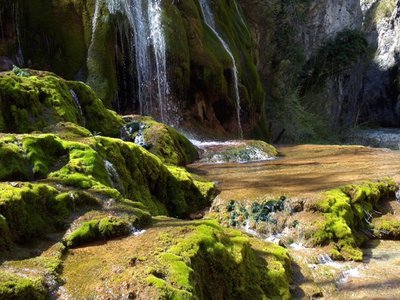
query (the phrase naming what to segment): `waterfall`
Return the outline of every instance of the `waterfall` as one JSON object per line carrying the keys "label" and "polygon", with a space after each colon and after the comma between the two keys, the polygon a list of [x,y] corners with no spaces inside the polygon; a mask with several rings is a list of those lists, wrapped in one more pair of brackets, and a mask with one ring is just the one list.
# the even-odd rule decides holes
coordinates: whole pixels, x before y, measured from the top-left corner
{"label": "waterfall", "polygon": [[236,103],[236,111],[237,117],[239,139],[243,138],[243,132],[241,124],[241,113],[240,98],[239,87],[238,70],[236,61],[232,52],[228,44],[227,43],[218,32],[210,5],[209,6],[208,0],[199,0],[200,5],[201,9],[206,25],[210,28],[221,43],[230,57],[232,61],[233,65],[233,70],[232,68],[233,73],[234,85],[234,95]]}
{"label": "waterfall", "polygon": [[156,63],[157,80],[158,90],[158,97],[161,119],[164,123],[165,120],[166,106],[166,97],[169,93],[169,89],[167,80],[166,63],[166,45],[165,38],[162,26],[162,18],[161,0],[154,0],[148,2],[148,7],[150,31],[150,37],[153,43],[154,50]]}
{"label": "waterfall", "polygon": [[134,32],[134,36],[130,37],[135,43],[129,43],[130,55],[135,56],[140,114],[148,114],[154,116],[158,116],[162,122],[168,122],[168,117],[167,115],[168,107],[169,85],[167,75],[166,52],[166,44],[162,20],[162,13],[161,0],[118,0],[108,0],[107,5],[110,13],[114,14],[118,12],[122,13],[126,18],[130,27]]}

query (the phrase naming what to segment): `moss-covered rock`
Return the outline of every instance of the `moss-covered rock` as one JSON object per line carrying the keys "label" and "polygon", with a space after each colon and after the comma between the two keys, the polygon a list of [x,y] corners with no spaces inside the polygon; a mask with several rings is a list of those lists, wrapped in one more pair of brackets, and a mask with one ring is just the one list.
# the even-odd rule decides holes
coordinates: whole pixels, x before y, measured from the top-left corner
{"label": "moss-covered rock", "polygon": [[129,221],[119,217],[106,217],[99,219],[94,219],[83,223],[75,230],[68,235],[64,240],[64,244],[68,247],[74,247],[80,245],[84,243],[91,242],[98,240],[104,240],[129,234],[131,230],[131,225]]}
{"label": "moss-covered rock", "polygon": [[39,178],[71,187],[69,188],[90,189],[113,198],[127,198],[144,203],[153,214],[170,214],[180,216],[186,216],[191,212],[199,210],[208,205],[214,190],[214,184],[193,176],[185,170],[177,167],[164,165],[161,160],[140,146],[116,139],[101,137],[82,137],[76,136],[76,141],[64,140],[53,134],[10,135],[0,138],[0,161],[3,165],[0,174],[0,180],[7,180],[24,181]]}
{"label": "moss-covered rock", "polygon": [[158,255],[156,269],[145,279],[148,283],[156,287],[165,297],[178,298],[229,299],[237,298],[242,299],[250,299],[273,298],[290,299],[289,284],[290,264],[288,255],[286,250],[277,246],[260,242],[254,242],[237,231],[220,228],[215,221],[203,221],[192,225],[188,224],[187,229],[188,233],[184,237],[178,238],[168,250]]}
{"label": "moss-covered rock", "polygon": [[242,140],[240,141],[236,141],[201,143],[199,144],[201,156],[201,162],[210,163],[246,162],[270,160],[276,158],[278,152],[275,147],[263,141],[255,140]]}
{"label": "moss-covered rock", "polygon": [[0,299],[48,299],[58,283],[58,273],[60,269],[62,261],[62,255],[65,247],[60,243],[56,243],[45,250],[38,256],[31,258],[20,258],[3,262],[0,268]]}
{"label": "moss-covered rock", "polygon": [[374,235],[382,239],[393,239],[397,240],[400,239],[400,220],[393,215],[389,214],[374,219],[372,222],[373,226],[373,231]]}
{"label": "moss-covered rock", "polygon": [[0,105],[1,109],[0,120],[0,132],[7,132],[24,133],[41,130],[45,127],[51,125],[64,121],[75,123],[87,127],[90,131],[100,133],[107,136],[119,136],[120,128],[123,123],[122,119],[116,113],[106,109],[102,103],[88,86],[80,82],[66,81],[51,73],[30,70],[26,70],[22,77],[19,71],[0,73]]}
{"label": "moss-covered rock", "polygon": [[33,278],[26,278],[22,276],[15,275],[11,273],[3,271],[0,271],[0,298],[5,300],[18,299],[46,299],[47,291],[42,280],[43,279],[39,277]]}
{"label": "moss-covered rock", "polygon": [[[236,230],[223,228],[215,220],[186,221],[162,217],[158,217],[153,225],[140,235],[110,241],[106,244],[101,244],[83,249],[70,249],[64,263],[62,278],[65,282],[63,289],[73,297],[94,298],[105,293],[105,288],[117,298],[123,298],[123,295],[135,295],[137,299],[290,299],[289,287],[291,270],[290,258],[286,249],[273,244],[250,238]],[[106,288],[101,277],[106,278],[108,283]]]}
{"label": "moss-covered rock", "polygon": [[0,213],[5,219],[2,220],[3,225],[8,227],[11,234],[11,238],[16,242],[23,242],[31,239],[37,237],[44,232],[54,227],[58,222],[60,218],[65,218],[64,213],[67,207],[59,207],[56,199],[57,191],[53,188],[47,185],[39,184],[21,184],[15,187],[9,184],[0,184]]}
{"label": "moss-covered rock", "polygon": [[313,209],[322,212],[325,217],[325,221],[313,235],[312,240],[314,244],[321,245],[331,244],[332,248],[332,256],[337,259],[355,260],[358,261],[362,260],[363,255],[359,247],[364,241],[370,237],[371,223],[374,211],[379,209],[385,200],[394,199],[396,190],[398,189],[397,184],[392,180],[388,179],[376,182],[368,182],[358,185],[349,185],[325,192],[320,201],[313,205]]}
{"label": "moss-covered rock", "polygon": [[198,159],[198,153],[196,149],[186,137],[175,129],[164,124],[154,121],[151,117],[133,116],[126,116],[124,118],[127,123],[124,127],[124,132],[125,139],[128,139],[144,147],[152,153],[159,157],[162,161],[168,164],[178,165],[182,166],[192,162]]}

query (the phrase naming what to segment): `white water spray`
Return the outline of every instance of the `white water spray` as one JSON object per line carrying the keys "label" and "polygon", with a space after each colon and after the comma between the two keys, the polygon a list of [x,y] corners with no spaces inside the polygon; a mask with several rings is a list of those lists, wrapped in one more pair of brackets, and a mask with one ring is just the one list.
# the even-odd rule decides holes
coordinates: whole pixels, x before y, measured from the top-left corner
{"label": "white water spray", "polygon": [[140,114],[146,114],[154,116],[159,116],[160,121],[164,122],[168,122],[168,98],[170,93],[167,75],[166,50],[166,43],[162,19],[162,9],[161,0],[107,0],[107,6],[111,14],[120,12],[126,17],[130,28],[134,31],[134,35],[129,38],[135,43],[129,43],[130,55],[135,56]]}

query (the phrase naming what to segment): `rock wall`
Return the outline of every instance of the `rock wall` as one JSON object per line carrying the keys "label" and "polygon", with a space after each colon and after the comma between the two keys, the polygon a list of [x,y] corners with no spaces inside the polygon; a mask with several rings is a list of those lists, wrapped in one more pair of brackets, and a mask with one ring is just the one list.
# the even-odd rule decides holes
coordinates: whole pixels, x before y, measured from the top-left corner
{"label": "rock wall", "polygon": [[399,74],[399,64],[400,36],[399,29],[400,5],[399,1],[393,0],[386,0],[384,1],[374,1],[368,4],[368,1],[362,1],[364,13],[364,29],[368,36],[369,43],[376,49],[375,55],[367,71],[364,76],[364,81],[362,94],[363,102],[361,122],[368,122],[389,127],[396,127],[400,126],[400,111],[399,86],[398,82]]}
{"label": "rock wall", "polygon": [[[299,98],[299,102],[313,114],[324,118],[331,129],[347,128],[359,125],[400,126],[399,116],[400,108],[398,80],[398,54],[399,50],[398,23],[399,2],[394,0],[367,1],[351,0],[336,1],[324,0],[279,2],[281,1],[241,0],[241,4],[249,21],[256,44],[260,64],[258,65],[262,79],[267,91],[267,105],[273,112],[269,116],[274,137],[290,129],[285,118],[295,119],[290,112],[294,105],[289,99],[292,95],[285,92],[291,88]],[[303,90],[301,78],[310,70],[307,66],[327,42],[334,39],[342,32],[348,30],[363,33],[370,46],[369,54],[360,57],[338,72],[332,72],[319,87],[297,94],[298,89]],[[280,113],[286,117],[280,118],[273,118]],[[335,53],[340,60],[343,53]],[[297,121],[300,127],[304,125]],[[294,133],[299,135],[299,130]]]}

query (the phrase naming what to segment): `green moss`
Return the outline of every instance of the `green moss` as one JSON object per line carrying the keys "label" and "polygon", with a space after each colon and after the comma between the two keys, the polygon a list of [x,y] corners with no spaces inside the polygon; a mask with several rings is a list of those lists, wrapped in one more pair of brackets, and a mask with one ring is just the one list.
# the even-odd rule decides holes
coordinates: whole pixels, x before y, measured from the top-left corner
{"label": "green moss", "polygon": [[400,220],[398,220],[389,215],[390,216],[382,216],[379,218],[375,218],[373,221],[374,235],[375,235],[383,239],[396,239],[396,240],[400,238]]}
{"label": "green moss", "polygon": [[51,125],[43,129],[42,131],[48,133],[53,133],[62,138],[70,140],[71,139],[76,139],[82,137],[88,137],[92,135],[90,131],[85,128],[78,125],[74,123],[68,122],[61,122],[54,125]]}
{"label": "green moss", "polygon": [[113,111],[106,109],[102,102],[93,91],[89,86],[81,82],[73,81],[69,81],[68,84],[70,88],[74,90],[78,97],[81,103],[82,109],[84,115],[86,120],[85,127],[91,131],[105,136],[120,137],[120,129],[124,123],[121,117]]}
{"label": "green moss", "polygon": [[247,237],[241,235],[238,231],[222,229],[215,221],[207,221],[193,223],[184,228],[186,235],[176,240],[168,250],[158,255],[158,265],[155,265],[146,281],[156,287],[163,296],[175,299],[191,299],[195,298],[208,299],[265,299],[269,298],[290,299],[289,287],[290,261],[286,250],[278,246],[267,244],[257,241],[252,241]]}
{"label": "green moss", "polygon": [[22,184],[18,188],[7,184],[0,184],[0,212],[5,218],[9,227],[13,240],[21,242],[29,240],[38,236],[45,231],[54,226],[54,220],[58,217],[60,212],[52,210],[51,205],[55,200],[55,196],[57,195],[57,191],[53,188],[43,184]]}
{"label": "green moss", "polygon": [[42,281],[40,277],[32,279],[21,276],[14,275],[10,273],[4,271],[0,271],[0,298],[3,299],[46,299],[46,290]]}
{"label": "green moss", "polygon": [[42,136],[32,137],[26,136],[22,141],[22,146],[26,155],[30,162],[32,166],[32,171],[35,177],[44,178],[48,173],[50,168],[55,161],[60,157],[66,153],[66,152],[60,140],[56,136],[50,135],[40,135]]}
{"label": "green moss", "polygon": [[114,185],[121,186],[124,194],[130,198],[143,202],[153,214],[170,214],[180,216],[186,216],[191,211],[199,210],[208,203],[214,189],[214,185],[205,183],[197,185],[197,181],[186,170],[173,167],[166,167],[158,158],[141,147],[137,145],[114,139],[99,137],[97,146],[98,151],[112,163],[119,175]]}
{"label": "green moss", "polygon": [[64,244],[68,247],[75,247],[86,243],[91,242],[98,240],[104,240],[121,236],[128,235],[130,231],[130,224],[127,220],[117,217],[108,217],[100,219],[87,221],[83,223],[75,230],[64,239]]}
{"label": "green moss", "polygon": [[32,178],[33,174],[31,169],[29,160],[27,159],[23,150],[18,140],[14,137],[5,137],[0,140],[0,180],[12,180],[17,178],[21,180]]}
{"label": "green moss", "polygon": [[[123,123],[122,119],[114,112],[107,110],[91,89],[83,83],[75,82],[68,82],[51,73],[31,71],[32,76],[24,77],[18,76],[12,72],[4,73],[0,74],[0,104],[2,119],[0,131],[5,132],[27,133],[28,132],[42,130],[44,127],[65,121],[87,126],[88,129],[94,132],[100,132],[104,135],[118,136],[120,128]],[[74,99],[71,91],[73,90],[77,95],[82,108],[83,116]]]}
{"label": "green moss", "polygon": [[381,202],[394,197],[397,186],[393,180],[387,179],[375,183],[371,182],[367,182],[359,185],[349,185],[325,192],[321,201],[316,204],[315,209],[324,213],[325,217],[325,222],[313,236],[313,240],[314,244],[327,244],[333,242],[335,249],[334,253],[335,257],[339,257],[339,252],[341,257],[347,260],[354,260],[358,261],[362,260],[362,252],[358,247],[369,237],[364,233],[371,230],[371,219],[374,211],[379,209]]}
{"label": "green moss", "polygon": [[[104,103],[107,107],[111,107],[111,104],[114,100],[117,90],[118,85],[117,80],[117,72],[115,64],[115,54],[116,36],[115,32],[116,26],[113,19],[109,14],[105,2],[99,2],[100,17],[97,21],[95,32],[92,28],[89,28],[90,40],[88,44],[87,62],[88,74],[87,83],[95,91],[97,96],[102,99]],[[93,2],[89,14],[91,19],[95,12],[95,3]],[[91,27],[93,23],[93,20],[88,20]]]}
{"label": "green moss", "polygon": [[[4,250],[10,250],[14,243],[22,243],[33,240],[40,237],[49,232],[65,228],[65,224],[72,211],[79,207],[89,206],[92,207],[99,206],[99,200],[95,197],[83,191],[71,191],[60,193],[54,188],[48,185],[42,184],[19,183],[16,185],[2,183],[0,186],[0,230],[1,234],[0,243],[0,248]],[[137,209],[141,214],[142,218],[146,219],[146,212],[141,210]]]}
{"label": "green moss", "polygon": [[6,218],[2,215],[0,213],[0,251],[7,251],[11,250],[12,246],[12,242],[11,235],[7,222]]}
{"label": "green moss", "polygon": [[127,198],[142,202],[153,214],[169,214],[181,216],[186,216],[191,212],[201,209],[209,203],[214,191],[214,184],[194,177],[184,169],[165,166],[158,158],[141,147],[137,145],[116,139],[101,137],[74,137],[75,141],[68,141],[51,134],[34,134],[17,136],[9,135],[0,139],[0,162],[9,167],[0,170],[1,179],[14,180],[30,180],[34,178],[44,178],[51,182],[60,183],[70,188],[90,189],[106,197],[118,199]]}
{"label": "green moss", "polygon": [[246,140],[246,141],[234,143],[233,145],[228,146],[224,146],[223,150],[216,148],[214,150],[211,146],[204,154],[202,160],[206,162],[248,162],[256,160],[272,158],[276,157],[278,153],[275,147],[262,141],[254,140]]}
{"label": "green moss", "polygon": [[[133,118],[129,118],[129,123],[124,127],[127,133],[132,132],[130,139],[133,141],[138,134],[142,134],[144,139],[144,147],[152,153],[159,157],[164,163],[178,165],[185,165],[198,159],[198,153],[196,149],[186,137],[173,128],[171,127],[155,121],[150,117],[146,117],[134,116]],[[143,129],[139,130],[141,126]]]}

